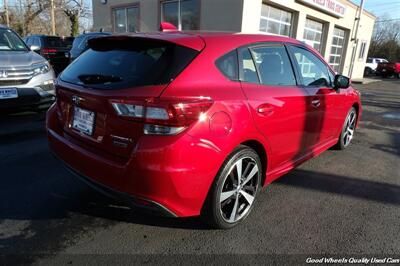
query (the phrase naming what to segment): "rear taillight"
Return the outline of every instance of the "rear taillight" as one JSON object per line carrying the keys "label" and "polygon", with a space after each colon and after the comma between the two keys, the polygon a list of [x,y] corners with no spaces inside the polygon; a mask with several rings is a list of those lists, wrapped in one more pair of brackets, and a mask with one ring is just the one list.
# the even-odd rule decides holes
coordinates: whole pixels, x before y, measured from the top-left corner
{"label": "rear taillight", "polygon": [[57,50],[52,48],[43,48],[42,50],[42,54],[52,54],[57,52]]}
{"label": "rear taillight", "polygon": [[142,121],[144,124],[144,134],[151,135],[174,135],[179,133],[186,129],[193,123],[197,121],[203,121],[207,118],[206,111],[212,106],[213,102],[209,97],[198,97],[200,98],[182,99],[148,99],[144,102],[131,101],[127,100],[112,100],[111,103],[118,116],[131,120]]}

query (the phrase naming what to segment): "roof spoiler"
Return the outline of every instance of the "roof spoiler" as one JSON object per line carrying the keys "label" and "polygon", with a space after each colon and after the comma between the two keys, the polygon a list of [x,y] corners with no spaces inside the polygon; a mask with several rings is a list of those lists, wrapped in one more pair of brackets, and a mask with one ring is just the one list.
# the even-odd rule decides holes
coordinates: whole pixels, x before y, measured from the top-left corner
{"label": "roof spoiler", "polygon": [[169,32],[178,31],[178,30],[172,23],[166,22],[161,22],[160,25],[160,31],[163,32]]}

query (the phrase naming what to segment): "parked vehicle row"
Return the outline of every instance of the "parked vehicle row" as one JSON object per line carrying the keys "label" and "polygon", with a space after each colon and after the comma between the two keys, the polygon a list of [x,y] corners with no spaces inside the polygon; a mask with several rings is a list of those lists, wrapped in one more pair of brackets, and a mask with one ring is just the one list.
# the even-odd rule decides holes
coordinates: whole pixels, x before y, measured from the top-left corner
{"label": "parked vehicle row", "polygon": [[52,66],[56,74],[61,73],[69,63],[69,52],[72,46],[72,43],[74,39],[73,37],[60,37],[56,36],[36,35],[32,35],[24,38],[25,43],[30,47],[32,51],[36,52],[45,58]]}
{"label": "parked vehicle row", "polygon": [[52,152],[75,174],[92,187],[136,207],[174,217],[199,216],[216,228],[231,228],[245,219],[250,213],[261,187],[270,183],[306,160],[314,157],[333,146],[342,149],[348,147],[353,137],[361,112],[360,94],[353,89],[348,78],[336,74],[320,55],[314,49],[294,39],[278,36],[196,32],[190,33],[173,31],[167,33],[106,36],[88,40],[88,49],[63,71],[56,82],[57,102],[48,110],[46,123],[48,138]]}
{"label": "parked vehicle row", "polygon": [[364,76],[369,76],[377,73],[376,71],[379,63],[388,63],[388,60],[381,58],[376,58],[368,57],[366,61],[366,64],[364,72]]}
{"label": "parked vehicle row", "polygon": [[63,37],[40,35],[32,35],[21,39],[16,32],[7,27],[0,25],[0,62],[2,63],[0,67],[0,111],[10,111],[27,109],[34,110],[48,107],[55,100],[54,82],[57,76],[76,58],[87,49],[87,41],[96,37],[101,36],[110,35],[107,33],[89,33],[80,35],[75,39],[72,37]]}
{"label": "parked vehicle row", "polygon": [[383,63],[379,63],[377,67],[377,73],[378,73],[383,77],[389,77],[394,76],[398,78],[400,78],[400,63],[392,63],[387,62]]}

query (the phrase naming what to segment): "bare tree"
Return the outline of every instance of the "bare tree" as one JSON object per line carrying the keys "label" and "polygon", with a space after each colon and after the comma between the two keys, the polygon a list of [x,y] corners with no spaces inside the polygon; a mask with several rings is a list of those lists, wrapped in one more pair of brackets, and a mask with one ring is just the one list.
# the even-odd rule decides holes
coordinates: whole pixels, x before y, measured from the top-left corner
{"label": "bare tree", "polygon": [[25,6],[26,6],[24,26],[25,25],[24,35],[30,34],[31,32],[31,27],[33,23],[34,20],[47,9],[50,7],[50,2],[47,0],[37,0],[33,2],[31,1],[33,0],[26,0]]}
{"label": "bare tree", "polygon": [[400,61],[400,21],[396,19],[392,19],[387,14],[382,17],[378,18],[375,24],[373,35],[371,41],[369,52],[369,56],[374,57],[379,57],[386,58],[391,61]]}
{"label": "bare tree", "polygon": [[89,12],[88,9],[89,8],[85,5],[83,0],[60,0],[59,4],[60,8],[64,13],[70,21],[71,25],[71,36],[75,36],[79,34],[79,20],[80,18],[88,16]]}

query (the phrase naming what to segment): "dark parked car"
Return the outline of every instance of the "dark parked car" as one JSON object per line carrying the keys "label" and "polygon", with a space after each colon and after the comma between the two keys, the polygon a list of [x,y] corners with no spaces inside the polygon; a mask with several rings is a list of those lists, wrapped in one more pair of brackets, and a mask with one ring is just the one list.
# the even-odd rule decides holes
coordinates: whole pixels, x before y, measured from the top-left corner
{"label": "dark parked car", "polygon": [[72,37],[63,37],[40,35],[32,35],[24,38],[25,43],[34,51],[46,58],[52,66],[56,74],[61,73],[69,63],[69,52],[72,46],[74,38]]}
{"label": "dark parked car", "polygon": [[400,78],[400,63],[384,62],[386,63],[380,63],[378,64],[376,72],[385,78],[385,77],[389,77],[394,76],[398,78]]}
{"label": "dark parked car", "polygon": [[82,34],[75,38],[74,42],[73,43],[72,48],[70,51],[70,63],[74,60],[81,54],[88,49],[88,42],[89,40],[94,38],[103,36],[110,35],[110,33],[100,32],[92,32],[90,33],[86,33]]}

